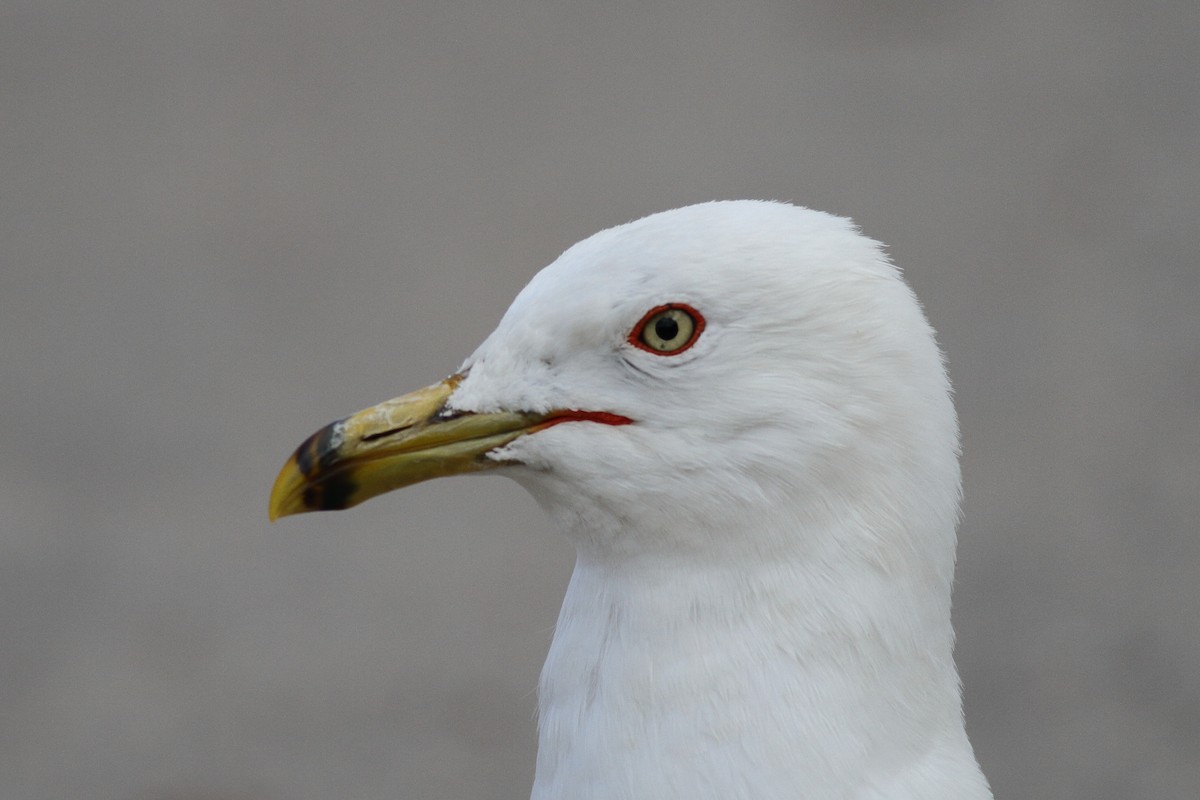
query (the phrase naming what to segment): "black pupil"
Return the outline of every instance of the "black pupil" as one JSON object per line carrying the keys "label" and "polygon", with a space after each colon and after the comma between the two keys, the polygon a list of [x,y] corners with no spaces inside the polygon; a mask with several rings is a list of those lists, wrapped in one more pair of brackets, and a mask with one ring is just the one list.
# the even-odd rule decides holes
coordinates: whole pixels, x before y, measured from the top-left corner
{"label": "black pupil", "polygon": [[665,341],[672,341],[679,333],[679,326],[677,321],[670,315],[664,315],[657,320],[655,324],[655,332],[658,337]]}

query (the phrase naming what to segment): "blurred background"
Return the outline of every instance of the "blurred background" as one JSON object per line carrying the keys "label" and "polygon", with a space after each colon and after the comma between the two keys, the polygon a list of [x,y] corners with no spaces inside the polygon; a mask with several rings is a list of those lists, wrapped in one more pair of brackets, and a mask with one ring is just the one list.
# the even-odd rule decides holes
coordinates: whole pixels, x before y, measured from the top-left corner
{"label": "blurred background", "polygon": [[1200,3],[1180,2],[688,2],[567,4],[550,2],[0,2],[0,795],[7,800],[316,800],[320,798],[522,798],[529,792],[535,755],[534,686],[574,555],[518,486],[496,476],[422,484],[341,515],[312,515],[267,525],[266,495],[279,466],[299,441],[328,420],[448,375],[489,331],[533,272],[589,233],[655,211],[713,198],[778,198],[850,216],[889,247],[920,295],[948,353],[964,432],[966,497],[955,610],[969,732],[998,798],[1195,798],[1200,780],[1200,234]]}

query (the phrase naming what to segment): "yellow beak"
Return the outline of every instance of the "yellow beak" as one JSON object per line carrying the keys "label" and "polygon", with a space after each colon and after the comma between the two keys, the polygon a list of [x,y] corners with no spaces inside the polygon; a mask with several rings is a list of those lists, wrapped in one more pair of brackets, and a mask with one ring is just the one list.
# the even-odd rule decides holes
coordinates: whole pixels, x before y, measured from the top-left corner
{"label": "yellow beak", "polygon": [[463,378],[457,374],[441,382],[372,407],[324,427],[305,440],[283,466],[270,493],[269,519],[307,512],[349,508],[382,493],[433,478],[487,469],[500,464],[484,456],[547,421],[553,415],[506,412],[480,414],[449,412],[444,404]]}
{"label": "yellow beak", "polygon": [[269,500],[269,519],[309,512],[350,508],[380,494],[427,480],[502,466],[486,455],[525,434],[535,433],[560,423],[585,421],[611,425],[630,425],[632,419],[605,411],[555,410],[545,413],[506,411],[490,413],[459,412],[448,409],[446,403],[465,376],[458,374],[439,383],[364,410],[322,428],[303,442],[285,463],[275,481]]}

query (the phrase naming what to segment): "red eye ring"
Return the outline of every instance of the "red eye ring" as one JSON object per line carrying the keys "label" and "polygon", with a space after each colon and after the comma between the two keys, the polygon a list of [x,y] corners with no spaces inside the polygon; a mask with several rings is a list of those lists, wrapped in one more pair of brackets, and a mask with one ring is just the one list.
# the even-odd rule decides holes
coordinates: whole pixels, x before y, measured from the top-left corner
{"label": "red eye ring", "polygon": [[[689,305],[681,303],[670,303],[654,307],[648,311],[633,328],[627,340],[632,345],[644,351],[660,356],[668,356],[677,355],[691,348],[705,329],[706,321],[698,311]],[[665,312],[680,311],[692,327],[683,343],[668,349],[651,345],[647,333],[649,324],[663,317]],[[672,315],[677,321],[678,316]]]}

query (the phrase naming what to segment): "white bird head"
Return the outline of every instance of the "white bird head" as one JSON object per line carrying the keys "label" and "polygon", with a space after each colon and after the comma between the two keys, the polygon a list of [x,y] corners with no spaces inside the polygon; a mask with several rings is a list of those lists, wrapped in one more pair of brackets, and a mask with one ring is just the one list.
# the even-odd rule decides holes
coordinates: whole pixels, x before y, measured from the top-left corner
{"label": "white bird head", "polygon": [[[283,468],[272,494],[271,516],[352,506],[379,493],[433,477],[498,467],[527,487],[577,545],[580,557],[542,683],[543,731],[539,786],[574,785],[577,794],[597,762],[576,754],[583,730],[608,730],[632,694],[648,693],[650,707],[633,714],[661,734],[661,708],[705,708],[714,695],[741,697],[746,711],[762,706],[758,728],[809,754],[790,768],[825,773],[827,796],[859,765],[847,752],[888,752],[886,731],[909,725],[945,742],[973,792],[953,796],[987,796],[961,731],[949,612],[959,494],[957,425],[940,353],[917,300],[880,247],[843,218],[776,202],[713,202],[665,212],[596,234],[566,251],[531,281],[479,349],[447,381],[333,423],[310,437]],[[680,624],[729,619],[742,619],[737,630],[756,656],[728,655],[730,680],[704,648],[734,648],[717,633],[682,636]],[[687,662],[688,655],[707,666],[677,684],[661,685],[632,665]],[[604,703],[594,685],[582,695],[577,682],[608,661],[627,682]],[[877,676],[877,661],[906,679],[894,694],[859,689]],[[625,752],[612,768],[626,770],[639,759],[661,771],[652,749]],[[775,697],[753,682],[777,674],[788,688]],[[740,711],[720,728],[755,736]],[[631,562],[653,565],[654,578],[629,579]],[[612,651],[610,637],[643,643],[641,651]],[[816,706],[814,697],[840,698],[848,713]],[[894,707],[929,703],[915,723]],[[601,642],[587,631],[608,630]]]}
{"label": "white bird head", "polygon": [[[498,326],[439,395],[435,416],[513,414],[535,421],[514,441],[481,451],[470,469],[501,464],[551,511],[573,531],[597,531],[598,515],[617,523],[598,528],[628,534],[611,547],[732,547],[741,552],[770,542],[706,541],[722,519],[776,509],[781,500],[799,523],[841,511],[847,504],[912,515],[911,502],[926,503],[923,513],[945,521],[957,514],[957,427],[934,337],[911,292],[877,243],[861,235],[848,219],[769,201],[710,202],[666,212],[598,233],[574,246],[538,274],[518,296]],[[360,436],[377,445],[388,440],[381,433],[397,427],[395,402],[376,408]],[[342,422],[340,472],[386,454],[382,450],[358,453]],[[290,481],[291,513],[312,509],[297,503],[316,480]],[[387,481],[360,488],[356,501],[395,487],[395,474]],[[546,425],[546,418],[567,411],[591,412],[567,424]],[[661,534],[656,540],[628,541],[630,533],[644,528]]]}

